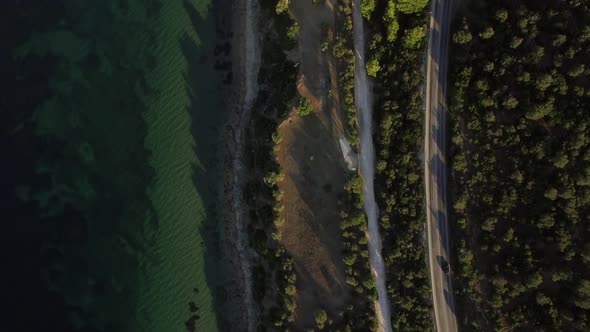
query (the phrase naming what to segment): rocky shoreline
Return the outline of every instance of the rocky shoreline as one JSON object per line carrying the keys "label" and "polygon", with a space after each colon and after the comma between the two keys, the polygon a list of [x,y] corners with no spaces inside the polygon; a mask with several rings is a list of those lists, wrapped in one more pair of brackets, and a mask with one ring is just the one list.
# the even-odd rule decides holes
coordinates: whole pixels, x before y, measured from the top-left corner
{"label": "rocky shoreline", "polygon": [[245,130],[250,123],[252,108],[258,92],[257,79],[260,60],[258,25],[259,8],[257,0],[241,0],[232,2],[232,29],[233,33],[231,54],[233,79],[228,98],[227,107],[228,116],[222,137],[224,146],[223,159],[224,175],[220,210],[223,217],[224,227],[222,237],[224,256],[228,261],[232,274],[232,284],[228,301],[232,301],[231,306],[236,309],[229,318],[233,331],[254,331],[257,319],[256,308],[252,295],[251,258],[252,254],[248,244],[248,236],[246,228],[248,215],[243,197],[244,177]]}

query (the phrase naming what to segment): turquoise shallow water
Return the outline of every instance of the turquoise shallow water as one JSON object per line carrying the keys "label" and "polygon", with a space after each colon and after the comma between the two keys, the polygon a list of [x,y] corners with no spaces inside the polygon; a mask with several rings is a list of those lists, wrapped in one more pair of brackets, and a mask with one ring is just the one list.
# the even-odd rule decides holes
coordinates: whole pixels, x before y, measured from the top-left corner
{"label": "turquoise shallow water", "polygon": [[[84,328],[103,331],[225,331],[228,308],[223,302],[232,276],[224,271],[219,245],[221,224],[217,215],[217,189],[222,179],[222,168],[216,157],[223,146],[219,139],[225,116],[223,104],[221,78],[228,76],[227,52],[228,18],[223,24],[214,18],[211,0],[116,0],[93,3],[70,0],[60,0],[44,7],[41,2],[19,4],[19,16],[31,25],[19,37],[19,46],[11,53],[21,66],[16,83],[38,91],[22,99],[30,99],[23,116],[11,119],[15,134],[31,156],[28,178],[15,183],[22,203],[32,205],[37,218],[41,219],[43,239],[41,275],[46,287],[52,324],[47,329],[59,331]],[[229,19],[227,0],[219,0],[215,2]]]}
{"label": "turquoise shallow water", "polygon": [[156,180],[150,188],[150,195],[158,222],[157,231],[149,235],[154,244],[142,265],[142,273],[140,277],[140,295],[138,312],[145,331],[186,331],[185,322],[191,317],[190,301],[199,307],[196,331],[219,331],[217,320],[220,307],[216,306],[212,290],[223,285],[223,278],[217,263],[221,257],[215,248],[219,225],[215,213],[216,183],[222,179],[219,164],[215,157],[219,148],[216,144],[222,125],[224,114],[218,90],[220,86],[219,73],[215,71],[211,60],[215,34],[212,14],[209,0],[193,0],[189,1],[169,0],[162,2],[158,36],[156,41],[158,65],[148,78],[150,85],[160,92],[149,102],[150,107],[144,116],[149,130],[145,143],[152,154],[151,163],[156,173]]}

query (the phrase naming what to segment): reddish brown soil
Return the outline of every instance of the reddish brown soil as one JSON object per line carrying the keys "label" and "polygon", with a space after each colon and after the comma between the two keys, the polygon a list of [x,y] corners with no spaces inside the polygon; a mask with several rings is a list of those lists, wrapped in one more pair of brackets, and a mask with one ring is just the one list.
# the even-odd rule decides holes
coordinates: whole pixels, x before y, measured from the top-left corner
{"label": "reddish brown soil", "polygon": [[[301,330],[315,326],[314,313],[323,308],[334,318],[346,305],[350,297],[350,290],[345,281],[345,271],[341,254],[342,246],[339,226],[340,222],[338,200],[343,194],[343,188],[349,175],[337,140],[342,134],[342,117],[340,113],[337,93],[328,92],[338,90],[333,60],[329,52],[323,53],[320,48],[325,35],[322,31],[322,26],[334,27],[334,14],[331,3],[313,5],[311,0],[291,0],[291,12],[300,25],[299,47],[293,56],[301,62],[298,92],[312,101],[314,112],[303,118],[292,111],[290,115],[278,128],[282,137],[277,154],[277,158],[285,174],[285,179],[278,184],[283,193],[282,203],[285,207],[281,214],[284,222],[279,228],[281,235],[281,243],[294,259],[297,276],[297,299],[296,328]],[[329,32],[328,39],[333,35]]]}

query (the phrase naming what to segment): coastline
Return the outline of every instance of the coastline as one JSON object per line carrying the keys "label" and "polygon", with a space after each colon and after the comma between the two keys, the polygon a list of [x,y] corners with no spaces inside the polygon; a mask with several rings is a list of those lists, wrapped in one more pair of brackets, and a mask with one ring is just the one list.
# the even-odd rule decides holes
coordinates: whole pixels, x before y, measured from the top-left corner
{"label": "coastline", "polygon": [[219,209],[223,216],[224,225],[223,242],[224,255],[227,259],[234,276],[232,306],[238,308],[231,320],[234,328],[239,330],[254,331],[257,319],[257,312],[252,293],[251,258],[252,252],[249,247],[246,228],[248,221],[248,215],[243,198],[243,190],[245,174],[244,157],[246,129],[250,123],[253,105],[258,92],[257,79],[260,62],[258,27],[259,6],[257,0],[236,1],[232,5],[231,21],[233,34],[231,55],[233,79],[227,102],[228,116],[222,137],[223,142],[226,148],[223,152],[223,159],[224,178],[222,182],[221,199],[222,205]]}

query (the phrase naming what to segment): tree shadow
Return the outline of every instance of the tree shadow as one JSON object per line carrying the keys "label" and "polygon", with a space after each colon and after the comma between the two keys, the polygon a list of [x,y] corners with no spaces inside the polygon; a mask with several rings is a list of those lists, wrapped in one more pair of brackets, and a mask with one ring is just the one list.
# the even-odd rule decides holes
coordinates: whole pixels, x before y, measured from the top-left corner
{"label": "tree shadow", "polygon": [[[452,289],[452,280],[449,263],[445,257],[450,257],[448,230],[448,221],[447,180],[448,172],[446,159],[447,151],[447,117],[448,111],[446,98],[447,86],[447,66],[450,25],[448,20],[450,16],[451,6],[450,1],[443,1],[435,0],[431,6],[432,13],[443,12],[440,16],[434,16],[435,21],[435,28],[431,30],[429,52],[429,59],[434,67],[436,77],[431,78],[436,84],[437,90],[430,93],[438,95],[435,105],[430,105],[431,109],[426,109],[430,117],[430,128],[426,128],[431,139],[429,166],[430,174],[428,174],[434,182],[431,186],[435,185],[436,189],[432,193],[429,210],[434,224],[437,229],[442,245],[444,257],[439,254],[436,259],[444,274],[445,282],[443,287],[447,286],[452,292],[443,289],[445,301],[455,316],[455,310]],[[432,46],[433,41],[440,41],[439,45]],[[442,17],[448,21],[442,22],[436,19]],[[440,206],[432,208],[433,202]],[[437,7],[444,6],[444,8]]]}
{"label": "tree shadow", "polygon": [[[446,167],[444,161],[437,155],[431,159],[430,165],[431,173],[434,174],[433,179],[436,184],[435,195],[431,199],[430,206],[428,211],[431,215],[431,218],[433,225],[436,229],[442,242],[442,247],[446,256],[448,257],[448,252],[447,243],[449,243],[448,232],[447,204],[446,195],[446,190],[442,189],[441,186],[446,184]],[[441,204],[438,208],[432,208],[433,202],[438,198],[440,198]],[[442,169],[443,174],[435,171]]]}
{"label": "tree shadow", "polygon": [[445,289],[443,290],[445,301],[446,303],[452,313],[455,314],[455,308],[454,304],[453,295],[450,293]]}

